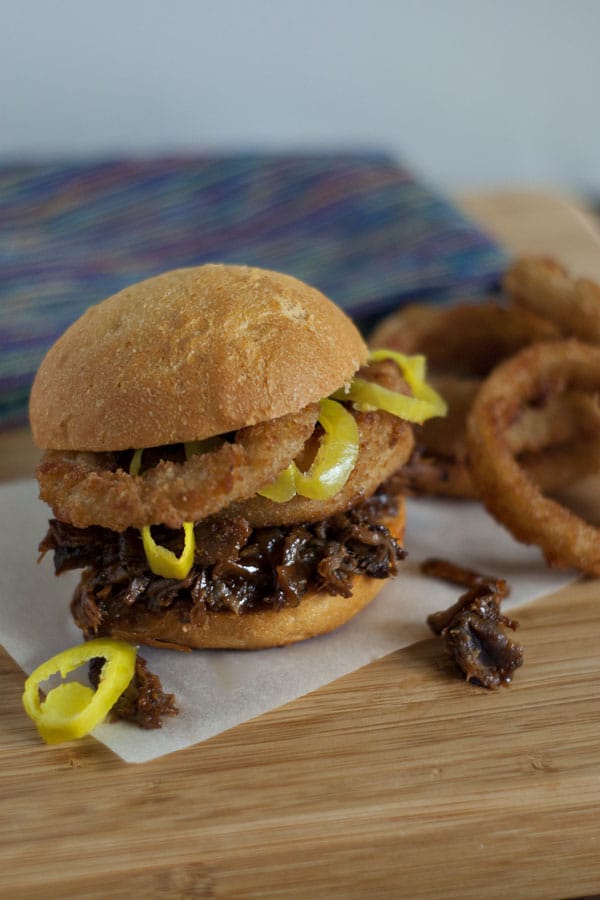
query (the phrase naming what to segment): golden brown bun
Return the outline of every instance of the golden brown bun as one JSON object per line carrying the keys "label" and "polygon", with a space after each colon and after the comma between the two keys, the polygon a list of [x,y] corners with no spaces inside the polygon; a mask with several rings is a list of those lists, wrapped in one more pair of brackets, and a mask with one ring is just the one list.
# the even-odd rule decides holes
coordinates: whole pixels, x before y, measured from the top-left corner
{"label": "golden brown bun", "polygon": [[349,318],[320,292],[290,276],[243,266],[208,265],[172,271],[131,286],[85,312],[50,349],[37,374],[30,398],[30,418],[35,444],[46,449],[105,451],[145,447],[202,439],[291,413],[326,396],[348,381],[367,357],[367,347]]}
{"label": "golden brown bun", "polygon": [[[390,579],[377,579],[365,576],[356,576],[353,582],[353,592],[350,598],[330,595],[324,592],[306,594],[298,606],[237,615],[231,612],[208,613],[198,625],[187,625],[181,622],[173,611],[155,612],[133,606],[129,621],[120,618],[113,628],[109,623],[104,623],[103,634],[135,643],[158,645],[167,644],[193,648],[218,649],[261,649],[290,644],[332,631],[347,622],[365,607]],[[405,525],[405,503],[400,499],[398,514],[395,519],[386,522],[387,527],[400,542],[403,538]]]}

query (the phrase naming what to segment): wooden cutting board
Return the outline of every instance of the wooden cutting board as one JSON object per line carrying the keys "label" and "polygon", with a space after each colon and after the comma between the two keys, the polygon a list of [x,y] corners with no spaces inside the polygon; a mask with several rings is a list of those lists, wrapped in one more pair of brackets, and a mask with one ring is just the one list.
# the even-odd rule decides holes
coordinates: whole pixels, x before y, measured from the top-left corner
{"label": "wooden cutting board", "polygon": [[[527,662],[510,689],[488,693],[455,678],[436,638],[393,654],[306,697],[193,748],[141,766],[128,766],[92,739],[54,748],[42,745],[21,708],[22,672],[1,650],[2,704],[0,712],[0,896],[13,898],[188,897],[442,897],[447,898],[580,897],[600,892],[600,582],[588,580],[518,610]],[[539,194],[503,194],[461,198],[462,205],[514,250],[556,253],[582,273],[600,277],[600,240],[583,212],[562,198]],[[35,456],[26,431],[0,438],[1,478],[29,472]]]}

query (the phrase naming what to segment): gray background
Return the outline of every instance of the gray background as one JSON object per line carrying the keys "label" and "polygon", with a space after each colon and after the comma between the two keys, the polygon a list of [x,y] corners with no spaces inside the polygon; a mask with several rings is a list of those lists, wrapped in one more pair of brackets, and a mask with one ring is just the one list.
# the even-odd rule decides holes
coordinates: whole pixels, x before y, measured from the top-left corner
{"label": "gray background", "polygon": [[408,161],[417,172],[447,190],[466,186],[549,185],[600,194],[600,0],[507,0],[462,0],[411,2],[336,0],[222,0],[105,0],[96,3],[85,0],[0,0],[0,160],[212,149],[383,147]]}

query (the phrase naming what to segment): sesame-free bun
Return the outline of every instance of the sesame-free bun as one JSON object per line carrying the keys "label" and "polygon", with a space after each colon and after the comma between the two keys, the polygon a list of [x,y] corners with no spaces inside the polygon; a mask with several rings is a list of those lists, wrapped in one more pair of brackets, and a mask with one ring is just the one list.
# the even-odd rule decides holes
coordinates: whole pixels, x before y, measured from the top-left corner
{"label": "sesame-free bun", "polygon": [[292,277],[266,270],[241,266],[208,265],[170,271],[127,288],[86,311],[51,348],[40,366],[31,392],[30,419],[35,443],[44,449],[105,451],[144,447],[197,440],[289,414],[323,398],[347,382],[367,358],[367,347],[349,318],[319,291]]}
{"label": "sesame-free bun", "polygon": [[[210,649],[262,649],[290,644],[330,632],[350,620],[373,600],[376,595],[390,580],[359,575],[352,580],[352,597],[344,597],[313,591],[305,595],[298,606],[240,614],[230,612],[209,612],[196,624],[185,624],[171,609],[151,611],[134,603],[126,615],[113,622],[104,621],[101,626],[101,635],[136,643]],[[397,517],[384,523],[400,543],[404,537],[405,519],[405,502],[400,498]],[[77,596],[73,605],[74,618],[77,622]]]}

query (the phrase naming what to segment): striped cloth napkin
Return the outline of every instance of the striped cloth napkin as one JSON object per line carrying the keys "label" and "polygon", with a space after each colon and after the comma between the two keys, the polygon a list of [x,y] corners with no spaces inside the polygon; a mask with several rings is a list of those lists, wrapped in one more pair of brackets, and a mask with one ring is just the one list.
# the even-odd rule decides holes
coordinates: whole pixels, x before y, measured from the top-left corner
{"label": "striped cloth napkin", "polygon": [[452,206],[383,154],[323,154],[319,155],[245,155],[141,160],[121,159],[90,163],[0,166],[0,428],[25,423],[28,394],[35,371],[48,347],[85,308],[127,285],[167,269],[210,261],[264,266],[293,274],[322,289],[361,323],[416,297],[441,297],[457,291],[468,293],[492,289],[506,260],[499,248]]}

